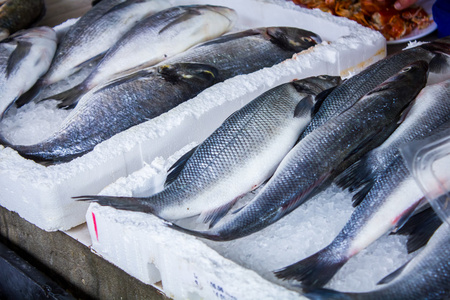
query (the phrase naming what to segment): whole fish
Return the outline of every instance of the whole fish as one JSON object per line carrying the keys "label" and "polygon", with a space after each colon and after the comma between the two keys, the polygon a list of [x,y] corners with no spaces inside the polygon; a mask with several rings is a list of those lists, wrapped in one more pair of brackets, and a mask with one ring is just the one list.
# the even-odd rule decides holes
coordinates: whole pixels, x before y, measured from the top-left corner
{"label": "whole fish", "polygon": [[137,67],[144,68],[155,64],[187,49],[199,43],[219,36],[231,29],[237,17],[236,12],[226,7],[206,5],[191,5],[170,8],[145,18],[123,35],[115,45],[108,50],[103,58],[96,67],[83,82],[68,90],[53,96],[46,97],[49,99],[55,99],[63,102],[58,107],[67,107],[75,105],[80,96],[88,90],[103,82],[118,77],[120,73]]}
{"label": "whole fish", "polygon": [[32,87],[37,80],[47,71],[49,67],[56,49],[56,34],[54,30],[48,27],[38,27],[21,31],[0,42],[0,121],[5,113],[18,97]]}
{"label": "whole fish", "polygon": [[280,85],[262,94],[226,119],[220,127],[198,146],[189,158],[178,176],[162,191],[152,196],[143,198],[96,196],[83,196],[79,199],[93,201],[103,205],[107,205],[126,210],[149,212],[168,220],[176,220],[198,215],[206,222],[211,221],[210,225],[214,225],[221,217],[227,213],[239,197],[247,193],[268,179],[287,152],[292,148],[301,132],[311,120],[315,105],[315,96],[324,90],[332,87],[339,83],[340,77],[318,76],[295,81]]}
{"label": "whole fish", "polygon": [[[316,43],[313,38],[315,35],[300,29],[285,27],[268,27],[248,30],[227,35],[213,40],[192,48],[181,54],[161,64],[138,71],[99,86],[84,95],[74,110],[68,117],[64,126],[49,140],[31,146],[10,145],[5,139],[0,137],[2,143],[16,149],[21,155],[38,160],[69,160],[90,151],[95,145],[117,133],[146,120],[173,107],[173,102],[180,103],[181,99],[174,95],[174,101],[167,101],[167,106],[163,100],[169,98],[176,92],[170,88],[162,90],[165,86],[159,87],[160,77],[157,70],[173,70],[164,66],[182,64],[187,62],[210,65],[218,71],[214,73],[214,82],[221,81],[236,75],[250,73],[265,67],[269,67],[291,57],[296,53],[308,48]],[[121,113],[124,106],[135,113],[128,119],[116,117],[117,113]],[[141,101],[145,101],[145,106],[151,105],[150,112],[141,109]],[[112,118],[121,122],[106,122],[107,118]],[[95,127],[91,121],[85,122],[82,118],[95,120]],[[192,93],[190,99],[197,94]],[[190,98],[183,98],[184,102]],[[95,130],[102,131],[98,134]],[[153,95],[160,93],[164,95]]]}
{"label": "whole fish", "polygon": [[338,176],[337,183],[341,187],[350,189],[351,191],[363,187],[354,197],[354,206],[358,205],[373,185],[379,173],[383,171],[396,157],[400,156],[399,146],[413,140],[423,138],[432,134],[441,125],[449,122],[450,118],[450,79],[443,82],[425,87],[416,98],[410,110],[405,113],[404,120],[391,136],[380,146],[370,152]]}
{"label": "whole fish", "polygon": [[194,97],[203,90],[213,84],[217,73],[216,69],[210,66],[197,64],[182,63],[155,67],[117,80],[90,92],[86,96],[86,101],[81,101],[69,115],[58,131],[46,140],[34,145],[18,145],[10,146],[25,157],[40,160],[67,161],[92,150],[94,146],[120,132],[145,121],[158,116],[184,101]]}
{"label": "whole fish", "polygon": [[358,299],[362,300],[389,299],[395,300],[412,299],[449,299],[450,291],[450,226],[444,222],[433,235],[424,249],[416,256],[397,270],[383,279],[379,284],[384,284],[379,288],[371,291],[358,293],[343,293],[336,291],[325,289],[318,289],[310,291],[304,295],[311,299],[317,300],[322,299],[340,299],[345,300]]}
{"label": "whole fish", "polygon": [[275,222],[290,212],[310,198],[324,182],[328,180],[336,168],[355,152],[371,150],[365,148],[365,144],[380,131],[396,122],[401,112],[414,98],[425,84],[427,73],[427,65],[423,60],[410,65],[374,89],[343,113],[333,118],[300,141],[285,157],[271,178],[256,196],[242,209],[226,222],[215,227],[208,231],[198,231],[188,230],[172,224],[167,225],[184,232],[214,240],[230,240],[245,236],[257,231]]}
{"label": "whole fish", "polygon": [[2,0],[0,6],[0,40],[1,40],[18,31],[24,29],[28,28],[35,24],[44,17],[46,11],[45,2],[44,0]]}
{"label": "whole fish", "polygon": [[[41,91],[44,87],[64,79],[73,74],[88,64],[101,58],[106,51],[111,47],[130,29],[138,22],[145,17],[160,11],[169,7],[168,1],[160,0],[115,0],[113,1],[108,1],[102,6],[103,2],[95,6],[84,16],[79,19],[64,35],[59,43],[54,59],[49,70],[30,91],[22,96],[18,101],[19,106],[23,105],[34,99],[38,98]],[[98,12],[98,16],[90,11]]]}
{"label": "whole fish", "polygon": [[345,81],[338,87],[330,92],[330,93],[308,127],[305,130],[300,139],[301,139],[323,124],[332,117],[344,111],[350,107],[364,95],[381,83],[398,72],[406,66],[418,60],[423,60],[429,63],[429,72],[434,81],[440,81],[448,79],[450,75],[450,48],[448,43],[448,38],[444,38],[425,45],[420,46],[404,50],[391,55],[369,66],[359,73],[351,77]]}

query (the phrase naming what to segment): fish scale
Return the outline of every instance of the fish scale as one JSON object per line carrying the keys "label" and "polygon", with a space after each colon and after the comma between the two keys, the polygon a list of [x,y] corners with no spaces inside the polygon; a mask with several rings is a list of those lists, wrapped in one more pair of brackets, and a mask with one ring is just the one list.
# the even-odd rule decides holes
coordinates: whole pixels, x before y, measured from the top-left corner
{"label": "fish scale", "polygon": [[328,76],[321,76],[304,79],[281,85],[264,93],[226,119],[223,124],[198,146],[184,166],[178,177],[161,192],[146,198],[134,198],[99,196],[81,196],[82,200],[95,201],[102,205],[108,205],[121,209],[149,212],[165,219],[175,220],[200,215],[201,220],[215,224],[231,207],[235,200],[266,180],[272,173],[285,154],[295,143],[299,135],[311,118],[315,103],[311,98],[325,89],[333,87],[339,82],[340,78]]}

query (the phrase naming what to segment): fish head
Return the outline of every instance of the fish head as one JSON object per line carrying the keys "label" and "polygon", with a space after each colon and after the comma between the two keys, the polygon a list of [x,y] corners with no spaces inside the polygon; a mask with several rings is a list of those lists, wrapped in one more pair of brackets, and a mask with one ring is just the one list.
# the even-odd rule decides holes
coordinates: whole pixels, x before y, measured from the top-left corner
{"label": "fish head", "polygon": [[323,75],[315,76],[293,81],[293,84],[297,91],[314,95],[318,94],[325,90],[333,88],[340,84],[342,80],[340,76]]}
{"label": "fish head", "polygon": [[203,87],[207,87],[215,83],[215,81],[218,75],[218,70],[210,65],[193,63],[176,63],[172,64],[168,64],[164,65],[158,67],[157,72],[167,81],[175,84],[183,82],[191,85],[195,85]]}
{"label": "fish head", "polygon": [[321,38],[316,34],[312,32],[305,30],[293,27],[267,27],[266,31],[266,35],[269,40],[273,43],[279,46],[280,48],[292,51],[293,50],[296,52],[300,52],[314,46],[318,43],[322,42]]}
{"label": "fish head", "polygon": [[402,69],[397,73],[389,78],[371,92],[382,90],[389,88],[394,88],[399,89],[404,88],[408,89],[417,87],[421,87],[425,86],[427,80],[428,72],[428,62],[421,60],[419,60],[408,65]]}

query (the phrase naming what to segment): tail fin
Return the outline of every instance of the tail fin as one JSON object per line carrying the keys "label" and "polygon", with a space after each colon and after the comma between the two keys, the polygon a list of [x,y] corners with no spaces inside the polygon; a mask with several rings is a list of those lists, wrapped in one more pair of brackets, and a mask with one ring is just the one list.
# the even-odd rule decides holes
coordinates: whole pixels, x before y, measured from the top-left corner
{"label": "tail fin", "polygon": [[154,214],[154,208],[151,206],[149,201],[145,198],[124,197],[104,196],[79,196],[77,197],[71,197],[79,201],[88,201],[95,202],[103,206],[110,206],[122,210],[142,212]]}
{"label": "tail fin", "polygon": [[42,101],[51,99],[59,101],[58,108],[62,108],[69,109],[75,107],[77,104],[82,95],[84,94],[86,89],[84,84],[81,83],[65,91],[45,98],[40,101]]}
{"label": "tail fin", "polygon": [[197,231],[185,228],[170,222],[166,222],[166,226],[168,226],[168,227],[187,234],[198,237],[216,241],[225,241],[229,240],[215,233],[206,231]]}
{"label": "tail fin", "polygon": [[277,277],[284,280],[295,279],[293,280],[301,281],[303,287],[308,289],[311,288],[318,288],[323,286],[331,280],[331,279],[347,261],[347,257],[334,253],[333,248],[327,247],[318,252],[296,263],[274,272]]}

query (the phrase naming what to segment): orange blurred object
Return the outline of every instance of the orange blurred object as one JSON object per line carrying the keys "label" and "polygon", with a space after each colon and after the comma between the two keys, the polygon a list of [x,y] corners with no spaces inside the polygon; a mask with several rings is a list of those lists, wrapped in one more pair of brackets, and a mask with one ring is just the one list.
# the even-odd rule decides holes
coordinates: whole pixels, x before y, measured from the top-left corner
{"label": "orange blurred object", "polygon": [[398,12],[394,7],[395,0],[345,0],[341,1],[329,0],[291,0],[296,4],[310,9],[317,8],[335,15],[345,17],[355,21],[365,26],[378,31],[382,33],[387,40],[394,40],[399,39],[410,33],[416,28],[423,29],[429,26],[432,22],[429,16],[423,8],[419,7],[411,7]]}

